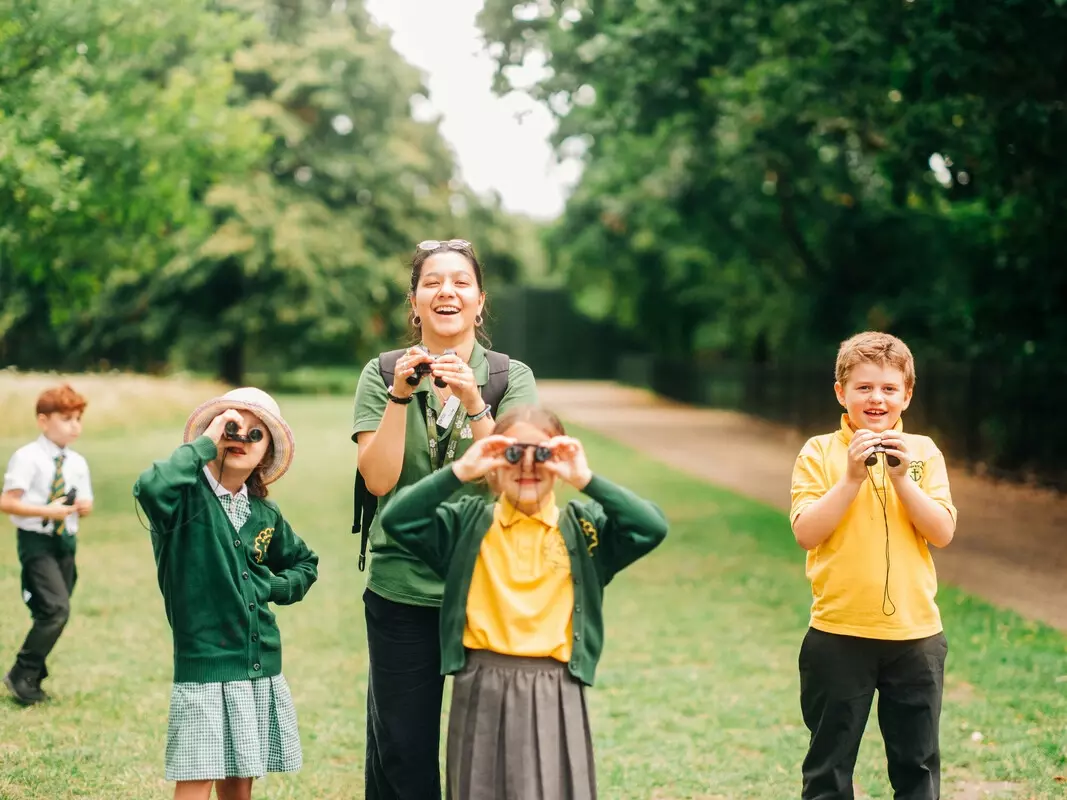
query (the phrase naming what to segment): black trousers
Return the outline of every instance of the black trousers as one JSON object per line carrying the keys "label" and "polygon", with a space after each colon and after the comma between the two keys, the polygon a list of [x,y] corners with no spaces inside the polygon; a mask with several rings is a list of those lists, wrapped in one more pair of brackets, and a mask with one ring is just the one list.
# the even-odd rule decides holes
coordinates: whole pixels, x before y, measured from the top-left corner
{"label": "black trousers", "polygon": [[853,800],[853,773],[861,740],[876,689],[878,693],[878,719],[884,742],[889,776],[896,800],[938,800],[940,796],[939,720],[941,711],[947,642],[943,633],[917,640],[897,641],[879,640],[831,634],[809,628],[799,656],[801,703],[804,721],[811,734],[809,748],[803,763],[803,800]]}
{"label": "black trousers", "polygon": [[383,598],[367,589],[364,596],[370,667],[367,706],[367,731],[365,797],[369,800],[441,800],[441,787],[439,756],[441,719],[444,679],[440,672],[439,609],[401,604]]}
{"label": "black trousers", "polygon": [[33,624],[17,656],[15,665],[11,670],[13,678],[25,677],[37,682],[48,676],[46,660],[63,632],[70,615],[70,600],[77,578],[74,553],[58,538],[21,530],[18,533],[20,559],[22,563],[21,581],[24,599],[31,612]]}

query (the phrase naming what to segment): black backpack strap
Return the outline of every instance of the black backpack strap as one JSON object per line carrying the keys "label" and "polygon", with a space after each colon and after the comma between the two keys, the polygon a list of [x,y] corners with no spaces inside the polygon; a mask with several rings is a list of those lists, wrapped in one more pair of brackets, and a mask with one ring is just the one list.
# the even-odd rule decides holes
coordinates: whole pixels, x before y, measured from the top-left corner
{"label": "black backpack strap", "polygon": [[496,416],[500,404],[508,388],[508,376],[510,365],[510,357],[506,354],[488,350],[484,353],[489,364],[489,378],[481,393],[484,401],[491,407],[492,413]]}
{"label": "black backpack strap", "polygon": [[[352,534],[361,534],[358,569],[363,572],[365,566],[370,527],[377,510],[378,498],[369,492],[364,479],[357,466],[353,492],[353,516]],[[386,387],[392,385],[397,360],[406,352],[405,348],[380,353],[379,358],[379,371]]]}
{"label": "black backpack strap", "polygon": [[396,364],[400,357],[406,353],[407,349],[397,349],[379,354],[379,371],[385,386],[388,387],[393,384]]}

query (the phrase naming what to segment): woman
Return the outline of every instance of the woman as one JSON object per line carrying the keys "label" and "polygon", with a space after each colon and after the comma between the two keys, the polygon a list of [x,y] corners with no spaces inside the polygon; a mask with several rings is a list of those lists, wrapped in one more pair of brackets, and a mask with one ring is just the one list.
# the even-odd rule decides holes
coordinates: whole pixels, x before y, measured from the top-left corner
{"label": "woman", "polygon": [[[402,488],[457,460],[475,440],[491,435],[495,416],[509,408],[537,403],[534,375],[526,365],[510,359],[507,370],[507,388],[497,408],[489,408],[481,395],[490,378],[490,357],[478,340],[485,302],[481,267],[469,241],[421,241],[412,260],[410,295],[413,325],[421,343],[397,357],[388,387],[378,357],[365,365],[356,391],[353,436],[358,445],[358,468],[370,493],[378,497],[379,511]],[[379,512],[369,528],[371,559],[364,597],[370,666],[369,675],[365,797],[369,800],[433,800],[441,797],[439,756],[441,707],[444,681],[441,671],[438,627],[443,581],[434,571],[382,532]],[[462,492],[488,492],[488,486],[465,486]]]}

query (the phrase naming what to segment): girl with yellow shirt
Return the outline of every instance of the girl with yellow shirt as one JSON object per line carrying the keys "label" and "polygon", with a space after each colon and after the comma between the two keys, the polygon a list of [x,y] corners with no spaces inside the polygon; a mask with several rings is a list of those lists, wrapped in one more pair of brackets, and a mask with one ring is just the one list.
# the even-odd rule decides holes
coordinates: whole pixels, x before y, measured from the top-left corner
{"label": "girl with yellow shirt", "polygon": [[[504,413],[491,435],[475,443],[460,460],[399,492],[383,513],[382,526],[388,533],[444,579],[440,629],[442,673],[455,675],[448,732],[446,777],[448,797],[457,800],[591,800],[596,797],[595,767],[583,687],[592,683],[603,645],[603,589],[619,571],[656,547],[668,533],[665,517],[655,505],[591,472],[580,441],[567,435],[555,414],[528,406]],[[447,502],[461,484],[486,479],[500,498],[494,503],[474,495]],[[572,501],[561,510],[553,492],[559,478],[590,497],[588,502]]]}

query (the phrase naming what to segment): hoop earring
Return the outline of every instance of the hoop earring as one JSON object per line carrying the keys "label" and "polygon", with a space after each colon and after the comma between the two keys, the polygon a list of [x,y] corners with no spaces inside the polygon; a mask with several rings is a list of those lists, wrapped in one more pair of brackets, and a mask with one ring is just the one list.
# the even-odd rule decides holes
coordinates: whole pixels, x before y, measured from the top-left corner
{"label": "hoop earring", "polygon": [[483,319],[481,314],[479,313],[475,318],[475,325],[480,327],[483,323]]}
{"label": "hoop earring", "polygon": [[412,324],[416,327],[421,327],[421,317],[415,313],[412,318]]}

